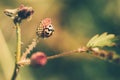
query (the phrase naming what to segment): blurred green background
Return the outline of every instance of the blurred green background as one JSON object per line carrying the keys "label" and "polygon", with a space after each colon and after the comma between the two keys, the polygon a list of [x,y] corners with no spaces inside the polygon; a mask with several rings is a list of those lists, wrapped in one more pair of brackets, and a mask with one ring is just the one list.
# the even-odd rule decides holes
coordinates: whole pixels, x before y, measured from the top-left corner
{"label": "blurred green background", "polygon": [[[14,59],[16,48],[16,37],[15,32],[14,25],[11,19],[2,12],[6,9],[11,8],[13,9],[19,7],[22,3],[26,6],[32,6],[35,11],[32,20],[28,22],[28,21],[24,20],[22,23],[21,27],[22,31],[22,42],[24,43],[22,47],[22,51],[24,51],[27,46],[32,40],[32,39],[36,37],[35,32],[36,27],[39,23],[41,19],[48,17],[52,18],[52,23],[55,29],[55,32],[53,36],[47,39],[41,39],[41,41],[31,53],[33,53],[37,51],[41,51],[45,52],[48,56],[60,53],[64,51],[70,51],[85,45],[90,38],[96,34],[100,34],[104,32],[112,33],[118,35],[119,37],[120,31],[120,0],[0,0],[0,54],[0,80],[9,80],[12,75],[13,70],[14,66]],[[93,56],[86,54],[76,54],[69,56],[56,59],[48,61],[47,65],[43,67],[37,68],[29,66],[23,67],[20,70],[19,77],[18,75],[17,80],[120,80],[120,65],[115,65],[117,64],[106,62],[108,61],[101,60]],[[119,47],[109,49],[115,51],[118,53],[120,53]]]}

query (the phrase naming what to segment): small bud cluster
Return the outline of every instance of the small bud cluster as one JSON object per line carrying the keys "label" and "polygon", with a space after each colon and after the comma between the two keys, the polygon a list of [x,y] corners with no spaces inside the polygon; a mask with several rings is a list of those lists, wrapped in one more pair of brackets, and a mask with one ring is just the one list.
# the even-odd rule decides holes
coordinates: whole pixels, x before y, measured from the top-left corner
{"label": "small bud cluster", "polygon": [[110,61],[111,61],[115,63],[120,64],[120,57],[114,53],[113,52],[109,52],[104,50],[100,50],[99,48],[93,48],[91,49],[93,54],[94,55],[107,60]]}
{"label": "small bud cluster", "polygon": [[93,53],[93,55],[98,56],[102,58],[104,58],[108,60],[112,60],[114,57],[114,53],[112,52],[108,52],[104,50],[100,50],[99,48],[93,48],[91,49]]}

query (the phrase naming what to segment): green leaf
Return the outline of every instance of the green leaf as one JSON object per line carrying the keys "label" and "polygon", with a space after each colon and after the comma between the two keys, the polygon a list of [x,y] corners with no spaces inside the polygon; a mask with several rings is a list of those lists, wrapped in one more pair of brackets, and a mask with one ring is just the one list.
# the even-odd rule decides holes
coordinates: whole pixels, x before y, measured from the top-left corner
{"label": "green leaf", "polygon": [[107,32],[104,33],[100,35],[96,34],[98,35],[96,35],[92,38],[91,38],[87,44],[87,47],[101,47],[108,46],[109,47],[115,45],[115,41],[114,43],[115,39],[116,39],[114,34],[107,34]]}

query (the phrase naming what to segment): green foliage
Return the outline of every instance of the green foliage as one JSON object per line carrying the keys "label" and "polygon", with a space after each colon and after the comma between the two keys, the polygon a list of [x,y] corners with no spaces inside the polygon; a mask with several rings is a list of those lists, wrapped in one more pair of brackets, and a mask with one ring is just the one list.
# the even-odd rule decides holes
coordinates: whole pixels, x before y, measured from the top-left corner
{"label": "green foliage", "polygon": [[116,39],[114,34],[107,34],[107,32],[104,33],[100,35],[98,34],[96,35],[92,38],[91,38],[87,44],[87,47],[100,47],[109,46],[107,47],[114,46],[115,45],[115,41],[114,43],[115,39]]}

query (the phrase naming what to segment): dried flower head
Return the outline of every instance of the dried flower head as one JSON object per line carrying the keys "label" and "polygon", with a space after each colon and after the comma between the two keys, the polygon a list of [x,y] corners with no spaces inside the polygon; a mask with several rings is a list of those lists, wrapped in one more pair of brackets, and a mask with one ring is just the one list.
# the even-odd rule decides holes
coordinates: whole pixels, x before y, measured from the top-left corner
{"label": "dried flower head", "polygon": [[22,5],[19,7],[18,16],[19,17],[22,19],[25,19],[31,17],[32,16],[34,12],[32,8],[33,7],[26,7],[23,5]]}
{"label": "dried flower head", "polygon": [[45,54],[46,53],[41,52],[37,52],[33,54],[30,59],[31,59],[31,65],[36,66],[44,66],[47,62],[47,58]]}
{"label": "dried flower head", "polygon": [[54,31],[54,29],[51,23],[51,19],[50,18],[46,18],[42,20],[38,26],[36,30],[36,35],[41,38],[47,38],[51,36],[52,36],[52,35]]}
{"label": "dried flower head", "polygon": [[30,17],[33,15],[34,11],[32,8],[33,7],[26,7],[23,5],[22,4],[19,8],[13,9],[5,9],[4,12],[5,14],[13,19],[15,24],[18,23],[19,23],[24,19],[32,18]]}

